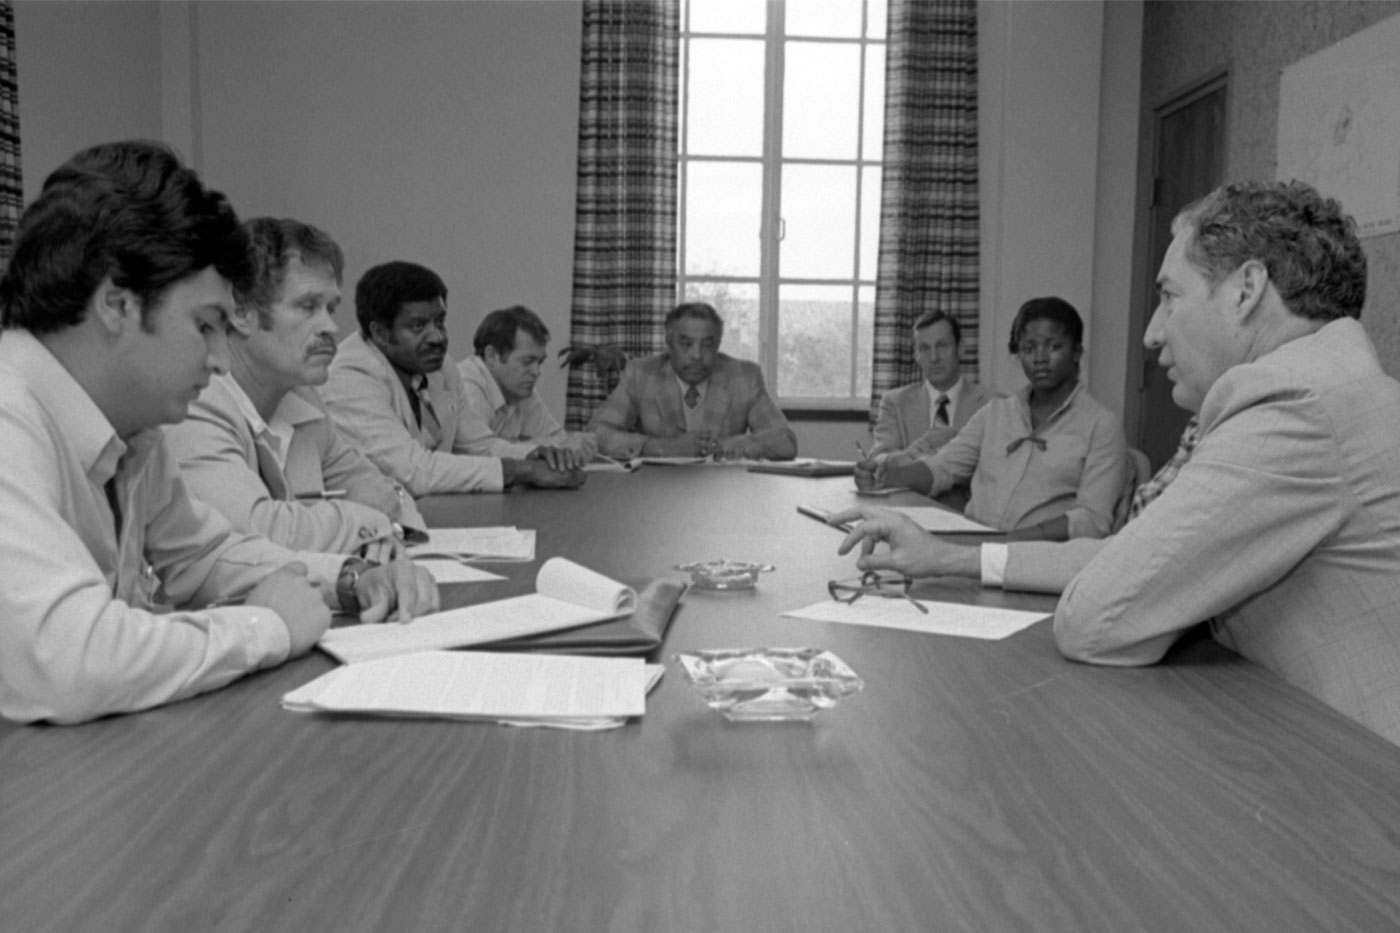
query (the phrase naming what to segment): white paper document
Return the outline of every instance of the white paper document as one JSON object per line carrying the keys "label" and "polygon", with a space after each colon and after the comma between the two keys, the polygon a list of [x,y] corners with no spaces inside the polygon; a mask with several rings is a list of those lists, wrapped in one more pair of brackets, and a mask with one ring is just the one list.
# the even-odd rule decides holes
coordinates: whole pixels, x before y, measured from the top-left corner
{"label": "white paper document", "polygon": [[285,709],[300,712],[336,712],[394,716],[516,721],[526,724],[560,723],[593,725],[601,721],[643,715],[650,672],[642,659],[475,652],[425,652],[342,666],[281,698]]}
{"label": "white paper document", "polygon": [[784,613],[786,617],[819,621],[892,628],[935,634],[994,640],[1003,639],[1043,619],[1049,614],[988,607],[919,600],[928,613],[921,613],[909,600],[870,596],[851,603],[828,601]]}
{"label": "white paper document", "polygon": [[892,510],[907,516],[926,530],[932,532],[976,532],[998,534],[999,530],[976,522],[948,509],[932,506],[891,506]]}
{"label": "white paper document", "polygon": [[456,560],[448,559],[425,558],[413,561],[416,565],[428,570],[438,584],[496,581],[506,579],[502,576]]}
{"label": "white paper document", "polygon": [[354,625],[327,630],[317,645],[342,662],[353,663],[401,654],[485,644],[612,619],[634,612],[638,603],[635,590],[566,559],[557,556],[545,562],[536,576],[536,593],[422,616],[407,624]]}
{"label": "white paper document", "polygon": [[481,527],[477,528],[434,528],[429,530],[430,539],[426,544],[412,545],[407,549],[410,557],[416,558],[425,557],[490,561],[534,561],[536,534],[533,529],[519,529],[512,527]]}
{"label": "white paper document", "polygon": [[617,459],[600,454],[598,454],[583,468],[585,472],[634,472],[643,462],[641,458],[623,459]]}

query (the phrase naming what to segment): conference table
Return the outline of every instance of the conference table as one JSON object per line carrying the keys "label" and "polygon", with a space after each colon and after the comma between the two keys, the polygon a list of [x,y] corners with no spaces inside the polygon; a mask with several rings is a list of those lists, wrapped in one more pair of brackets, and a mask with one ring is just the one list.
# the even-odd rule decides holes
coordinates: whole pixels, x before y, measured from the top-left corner
{"label": "conference table", "polygon": [[[797,512],[798,504],[838,508],[857,502],[850,479],[760,475],[735,467],[645,467],[632,474],[591,474],[583,490],[428,498],[422,509],[434,526],[509,525],[538,530],[536,562],[490,565],[509,579],[444,587],[444,603],[457,606],[529,592],[540,561],[560,554],[629,584],[677,574],[675,563],[724,557],[775,564],[748,592],[687,591],[655,659],[667,665],[643,716],[614,731],[580,732],[470,722],[297,714],[280,709],[279,698],[334,666],[318,652],[190,701],[74,727],[0,725],[0,930],[510,931],[1383,930],[1400,928],[1400,749],[1204,637],[1190,637],[1153,668],[1102,668],[1067,662],[1057,653],[1048,620],[998,641],[784,618],[780,613],[825,599],[827,580],[854,576],[854,560],[835,554],[842,533]],[[676,651],[747,646],[813,646],[832,650],[865,680],[865,690],[807,723],[730,723],[706,707],[670,659]],[[1052,612],[1051,597],[983,590],[974,582],[939,578],[918,585],[920,598]]]}

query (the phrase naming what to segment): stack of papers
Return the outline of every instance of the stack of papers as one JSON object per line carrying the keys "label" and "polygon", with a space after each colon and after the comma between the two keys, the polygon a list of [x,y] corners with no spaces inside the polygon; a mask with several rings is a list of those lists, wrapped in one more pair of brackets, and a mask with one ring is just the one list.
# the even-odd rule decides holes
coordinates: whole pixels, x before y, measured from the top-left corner
{"label": "stack of papers", "polygon": [[320,639],[318,646],[344,663],[354,663],[401,654],[487,644],[550,631],[562,630],[631,614],[638,607],[635,590],[564,558],[555,557],[545,562],[536,577],[536,593],[422,616],[407,624],[360,625],[329,629]]}
{"label": "stack of papers", "polygon": [[531,529],[519,529],[513,527],[435,528],[430,530],[428,543],[409,546],[408,553],[411,558],[444,558],[457,561],[506,561],[527,562],[535,560],[536,532]]}
{"label": "stack of papers", "polygon": [[341,667],[282,697],[282,706],[291,711],[444,718],[578,729],[600,729],[620,727],[628,717],[644,715],[646,693],[661,675],[661,665],[647,665],[639,658],[589,658],[555,655],[460,652],[427,652],[387,658]]}

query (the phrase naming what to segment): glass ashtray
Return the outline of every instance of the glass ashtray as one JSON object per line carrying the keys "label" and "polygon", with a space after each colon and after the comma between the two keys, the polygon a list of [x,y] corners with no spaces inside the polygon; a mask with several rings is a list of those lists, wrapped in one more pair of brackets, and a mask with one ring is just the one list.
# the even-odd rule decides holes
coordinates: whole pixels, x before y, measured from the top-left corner
{"label": "glass ashtray", "polygon": [[774,565],[720,559],[675,565],[674,569],[690,573],[693,586],[705,589],[724,590],[747,589],[755,586],[759,573],[775,571]]}
{"label": "glass ashtray", "polygon": [[809,648],[748,648],[678,653],[672,658],[681,665],[687,680],[708,705],[730,721],[808,721],[819,711],[832,708],[843,698],[860,692],[864,682],[838,657],[828,650]]}

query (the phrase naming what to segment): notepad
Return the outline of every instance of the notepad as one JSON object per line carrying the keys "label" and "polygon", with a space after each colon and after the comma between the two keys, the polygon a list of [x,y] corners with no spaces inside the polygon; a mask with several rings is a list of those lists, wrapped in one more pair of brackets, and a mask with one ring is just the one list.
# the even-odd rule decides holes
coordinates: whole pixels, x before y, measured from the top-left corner
{"label": "notepad", "polygon": [[1000,534],[999,530],[974,521],[957,512],[934,506],[892,506],[892,510],[905,515],[928,531],[939,533],[983,533]]}
{"label": "notepad", "polygon": [[869,596],[852,603],[828,601],[783,613],[785,617],[818,621],[891,628],[935,634],[994,640],[1002,639],[1048,617],[1048,613],[919,600],[928,613],[922,613],[907,600]]}
{"label": "notepad", "polygon": [[426,652],[374,660],[337,668],[281,698],[283,707],[295,712],[330,712],[497,721],[506,720],[529,724],[594,725],[600,721],[644,715],[646,691],[652,673],[639,658],[590,658],[556,655],[469,652]]}
{"label": "notepad", "polygon": [[428,571],[438,584],[499,581],[507,578],[462,562],[459,560],[426,558],[414,560],[415,565]]}
{"label": "notepad", "polygon": [[628,615],[636,609],[638,596],[633,589],[566,559],[557,556],[546,561],[536,576],[536,593],[417,617],[411,623],[349,626],[327,630],[318,643],[320,648],[343,662],[354,663],[401,654],[489,644],[545,632],[562,630]]}
{"label": "notepad", "polygon": [[444,558],[460,560],[529,562],[535,559],[536,532],[532,529],[518,529],[514,527],[495,526],[475,528],[431,528],[429,541],[425,544],[411,545],[408,549],[409,556],[415,558]]}

